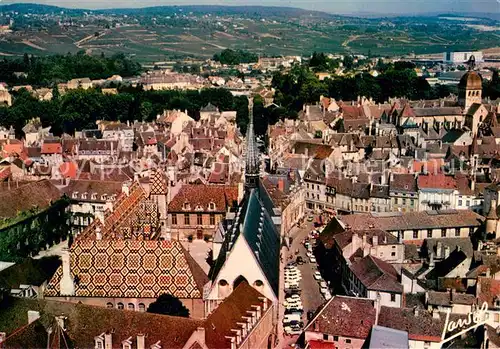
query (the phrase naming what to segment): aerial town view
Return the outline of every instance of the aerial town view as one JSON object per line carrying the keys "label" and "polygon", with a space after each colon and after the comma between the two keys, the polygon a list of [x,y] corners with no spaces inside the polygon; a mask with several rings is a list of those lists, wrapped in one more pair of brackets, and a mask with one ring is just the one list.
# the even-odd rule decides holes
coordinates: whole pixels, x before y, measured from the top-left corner
{"label": "aerial town view", "polygon": [[189,349],[385,349],[500,348],[500,0],[307,0],[197,0],[66,0],[0,1],[0,348]]}

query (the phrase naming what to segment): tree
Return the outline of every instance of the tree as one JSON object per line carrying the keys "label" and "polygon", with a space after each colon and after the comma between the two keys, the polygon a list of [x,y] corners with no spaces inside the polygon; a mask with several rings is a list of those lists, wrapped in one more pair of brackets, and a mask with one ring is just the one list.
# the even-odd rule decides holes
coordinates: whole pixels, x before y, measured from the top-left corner
{"label": "tree", "polygon": [[183,317],[189,317],[189,311],[178,298],[175,297],[170,294],[163,294],[158,297],[156,301],[150,304],[147,310],[147,312],[151,313],[167,315]]}

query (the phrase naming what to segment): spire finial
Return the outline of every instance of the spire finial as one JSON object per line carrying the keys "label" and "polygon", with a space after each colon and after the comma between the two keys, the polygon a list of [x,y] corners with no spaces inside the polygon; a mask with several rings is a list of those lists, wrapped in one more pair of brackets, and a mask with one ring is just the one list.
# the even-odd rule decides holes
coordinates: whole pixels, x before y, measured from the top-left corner
{"label": "spire finial", "polygon": [[253,99],[251,96],[248,100],[249,116],[249,121],[246,138],[247,146],[246,152],[245,181],[245,185],[249,188],[255,188],[257,187],[260,169],[259,162],[259,154],[254,131],[253,114]]}

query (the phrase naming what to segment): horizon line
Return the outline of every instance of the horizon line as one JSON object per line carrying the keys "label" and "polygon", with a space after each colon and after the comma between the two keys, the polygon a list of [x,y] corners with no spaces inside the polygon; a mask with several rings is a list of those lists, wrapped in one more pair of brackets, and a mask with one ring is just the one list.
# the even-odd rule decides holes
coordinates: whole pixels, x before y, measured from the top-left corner
{"label": "horizon line", "polygon": [[21,2],[11,1],[3,2],[0,0],[0,8],[4,6],[21,5],[35,5],[60,8],[61,9],[91,11],[129,10],[152,9],[166,7],[176,8],[189,7],[213,7],[242,8],[246,7],[267,8],[279,8],[303,10],[307,12],[356,17],[407,17],[419,16],[430,17],[438,17],[442,15],[458,15],[458,17],[474,15],[483,15],[489,13],[482,11],[465,12],[452,10],[445,12],[441,11],[403,12],[388,13],[387,11],[376,12],[372,11],[359,11],[355,12],[345,11],[334,12],[326,10],[312,10],[307,8],[292,6],[268,5],[240,5],[218,4],[199,4],[193,3],[180,5],[174,4],[138,6],[111,7],[105,8],[84,8],[76,6],[67,6],[55,5],[37,2]]}

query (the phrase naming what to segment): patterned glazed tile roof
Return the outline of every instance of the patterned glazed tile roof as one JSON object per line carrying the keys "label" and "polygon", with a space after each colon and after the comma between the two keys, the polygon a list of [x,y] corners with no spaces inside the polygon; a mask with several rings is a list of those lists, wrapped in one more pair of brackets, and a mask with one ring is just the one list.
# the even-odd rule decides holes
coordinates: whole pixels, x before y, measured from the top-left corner
{"label": "patterned glazed tile roof", "polygon": [[164,172],[160,170],[155,170],[157,171],[152,172],[150,177],[151,183],[150,191],[150,195],[162,195],[167,193],[167,186],[166,177]]}
{"label": "patterned glazed tile roof", "polygon": [[[71,249],[71,274],[78,280],[75,284],[75,297],[112,297],[135,298],[155,298],[164,293],[169,293],[180,299],[197,299],[202,298],[202,285],[208,278],[197,270],[193,272],[192,261],[188,261],[185,250],[180,243],[176,241],[103,240],[94,241],[90,240],[81,240],[74,243]],[[45,296],[50,297],[59,296],[59,286],[62,275],[62,267],[60,267],[47,286]]]}

